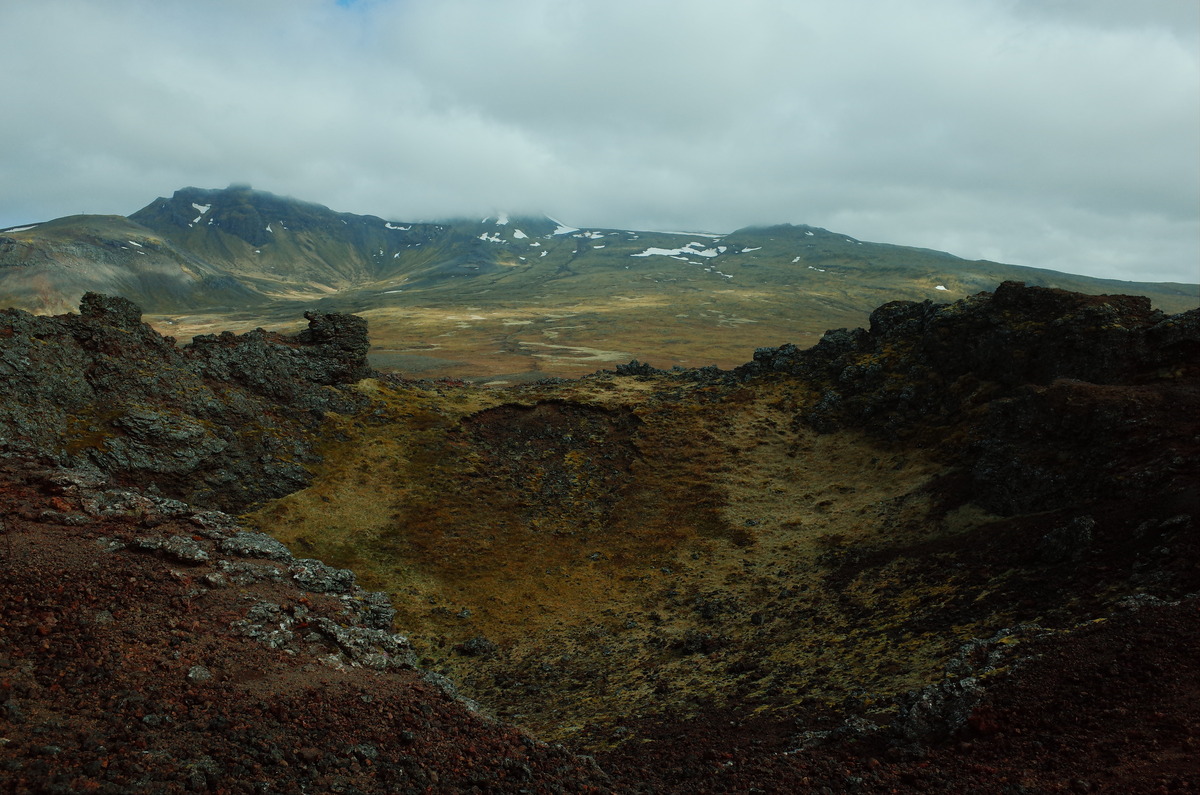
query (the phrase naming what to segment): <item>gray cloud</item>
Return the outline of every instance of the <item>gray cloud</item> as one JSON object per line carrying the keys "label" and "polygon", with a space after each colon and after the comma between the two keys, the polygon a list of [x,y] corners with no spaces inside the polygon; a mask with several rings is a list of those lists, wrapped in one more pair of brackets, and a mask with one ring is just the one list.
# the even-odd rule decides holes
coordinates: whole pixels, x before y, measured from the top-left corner
{"label": "gray cloud", "polygon": [[568,3],[545,0],[359,0],[343,8],[331,0],[211,0],[206,3],[62,0],[14,0],[0,7],[0,26],[8,35],[0,60],[5,110],[0,116],[0,227],[77,212],[127,213],[185,184],[217,188],[234,181],[348,210],[408,221],[509,211],[545,211],[574,224],[725,231],[751,223],[808,222],[866,239],[945,249],[958,254],[1115,278],[1187,281],[1200,280],[1200,23],[1191,3],[1078,0],[920,0],[914,3],[777,0],[578,0]]}

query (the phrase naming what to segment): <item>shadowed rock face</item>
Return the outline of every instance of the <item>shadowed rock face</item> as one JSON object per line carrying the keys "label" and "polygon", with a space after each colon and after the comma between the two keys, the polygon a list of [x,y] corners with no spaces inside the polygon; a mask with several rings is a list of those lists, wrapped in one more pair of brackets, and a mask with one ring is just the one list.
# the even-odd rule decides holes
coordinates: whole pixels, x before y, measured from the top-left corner
{"label": "shadowed rock face", "polygon": [[[1006,282],[992,294],[984,293],[950,305],[894,301],[872,312],[870,330],[831,330],[813,349],[767,348],[756,351],[754,361],[735,371],[743,380],[780,372],[806,380],[822,390],[819,402],[804,413],[803,421],[823,432],[857,425],[883,438],[933,445],[952,428],[970,421],[961,460],[972,472],[975,498],[986,508],[1006,514],[1052,509],[1104,495],[1132,493],[1184,483],[1178,445],[1188,443],[1167,431],[1196,404],[1194,380],[1200,372],[1200,310],[1166,317],[1141,296],[1091,296]],[[1140,459],[1137,475],[1127,469]]]}
{"label": "shadowed rock face", "polygon": [[351,411],[357,400],[341,388],[369,374],[365,356],[368,344],[365,320],[349,315],[308,313],[309,328],[294,337],[260,331],[201,337],[182,349],[141,322],[141,309],[126,299],[89,293],[83,297],[80,314],[41,318],[18,310],[0,311],[0,443],[6,450],[38,455],[66,466],[91,466],[122,479],[155,486],[198,503],[232,509],[293,491],[306,483],[304,463],[313,461],[314,434],[325,411]]}
{"label": "shadowed rock face", "polygon": [[1062,377],[1100,384],[1126,383],[1153,373],[1158,367],[1193,361],[1200,350],[1200,309],[1169,317],[1151,307],[1147,299],[1136,296],[1090,296],[1006,281],[993,293],[983,293],[953,304],[901,301],[889,303],[872,312],[870,330],[830,330],[815,347],[804,350],[791,346],[758,349],[753,361],[736,371],[743,378],[781,371],[825,385],[838,408],[822,420],[880,425],[891,419],[895,427],[928,419],[932,413],[944,415],[968,402],[954,399],[956,381],[966,377],[1008,388],[1026,384],[1044,385]]}

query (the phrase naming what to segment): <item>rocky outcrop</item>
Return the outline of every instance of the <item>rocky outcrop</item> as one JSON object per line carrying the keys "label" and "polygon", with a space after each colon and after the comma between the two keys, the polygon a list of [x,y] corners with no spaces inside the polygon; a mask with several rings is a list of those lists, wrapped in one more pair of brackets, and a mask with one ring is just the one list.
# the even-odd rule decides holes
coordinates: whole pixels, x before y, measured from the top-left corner
{"label": "rocky outcrop", "polygon": [[1148,300],[1137,296],[1091,296],[1006,282],[993,293],[983,293],[952,304],[901,301],[885,304],[871,314],[870,329],[830,330],[815,347],[803,351],[791,345],[756,350],[754,360],[733,373],[741,381],[780,373],[806,380],[819,392],[819,398],[802,413],[802,421],[823,432],[849,426],[863,427],[884,439],[942,447],[971,471],[976,501],[993,510],[1008,513],[1061,507],[1102,495],[1115,496],[1149,488],[1183,488],[1184,473],[1195,466],[1198,453],[1185,426],[1200,410],[1193,379],[1200,373],[1200,309],[1169,317],[1152,309]]}
{"label": "rocky outcrop", "polygon": [[258,329],[242,335],[224,332],[219,335],[199,335],[182,350],[193,371],[205,379],[235,385],[257,396],[288,406],[316,411],[335,410],[345,411],[351,408],[340,392],[313,388],[354,383],[370,375],[371,371],[365,360],[369,345],[366,321],[358,316],[334,313],[305,312],[310,327],[291,337]]}
{"label": "rocky outcrop", "polygon": [[1075,379],[1097,384],[1123,384],[1183,375],[1182,370],[1200,368],[1200,309],[1170,317],[1152,309],[1148,299],[1140,296],[1091,296],[1006,281],[993,293],[982,293],[952,304],[902,301],[887,303],[871,313],[869,330],[829,330],[815,347],[802,350],[793,345],[758,349],[752,362],[734,371],[742,379],[778,372],[801,376],[825,388],[823,408],[808,415],[814,425],[865,424],[898,434],[907,426],[930,421],[1022,385],[1047,385],[1058,379]]}
{"label": "rocky outcrop", "polygon": [[314,460],[313,434],[327,411],[353,411],[358,399],[343,387],[368,375],[366,323],[360,317],[308,312],[309,328],[293,337],[258,330],[242,335],[203,336],[181,349],[141,321],[141,309],[126,299],[87,293],[82,300],[80,314],[44,318],[16,310],[0,311],[0,450],[33,455],[66,466],[85,466],[205,505],[233,509],[294,491],[308,482],[304,463]]}

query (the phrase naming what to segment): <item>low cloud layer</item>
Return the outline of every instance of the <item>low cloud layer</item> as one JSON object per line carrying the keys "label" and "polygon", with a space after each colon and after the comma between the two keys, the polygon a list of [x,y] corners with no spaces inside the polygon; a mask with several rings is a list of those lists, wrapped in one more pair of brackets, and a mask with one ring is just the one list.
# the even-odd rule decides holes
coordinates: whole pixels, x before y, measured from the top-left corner
{"label": "low cloud layer", "polygon": [[575,225],[725,231],[751,224],[808,222],[864,239],[942,249],[960,255],[1130,280],[1200,281],[1200,11],[1180,0],[945,0],[838,2],[831,0],[511,0],[274,0],[147,3],[140,0],[13,0],[0,7],[6,46],[0,50],[0,228],[79,212],[127,214],[182,186],[221,187],[234,182],[395,221],[541,210]]}

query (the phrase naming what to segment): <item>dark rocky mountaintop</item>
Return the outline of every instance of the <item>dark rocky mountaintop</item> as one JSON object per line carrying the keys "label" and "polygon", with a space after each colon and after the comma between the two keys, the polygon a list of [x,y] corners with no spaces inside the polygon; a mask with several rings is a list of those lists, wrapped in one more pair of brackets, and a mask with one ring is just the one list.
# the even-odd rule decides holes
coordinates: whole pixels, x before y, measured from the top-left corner
{"label": "dark rocky mountaintop", "polygon": [[[214,190],[189,187],[176,191],[169,199],[161,197],[129,216],[130,220],[165,235],[184,235],[190,229],[216,232],[236,238],[253,247],[259,248],[272,244],[280,233],[291,231],[343,240],[353,249],[365,252],[426,241],[441,228],[435,225],[409,224],[407,229],[401,229],[375,216],[336,212],[322,205],[292,199],[234,184],[226,189]],[[366,267],[381,264],[366,258]],[[331,268],[339,268],[339,263],[329,262]]]}
{"label": "dark rocky mountaintop", "polygon": [[1196,792],[1200,786],[1200,310],[1168,317],[1131,296],[1090,296],[1008,283],[955,303],[891,302],[875,310],[868,329],[829,331],[814,348],[762,348],[741,368],[664,371],[636,363],[582,378],[499,390],[382,376],[366,366],[367,323],[354,315],[311,312],[302,332],[205,335],[182,347],[146,325],[129,300],[88,293],[77,315],[0,314],[0,792],[42,792]]}

